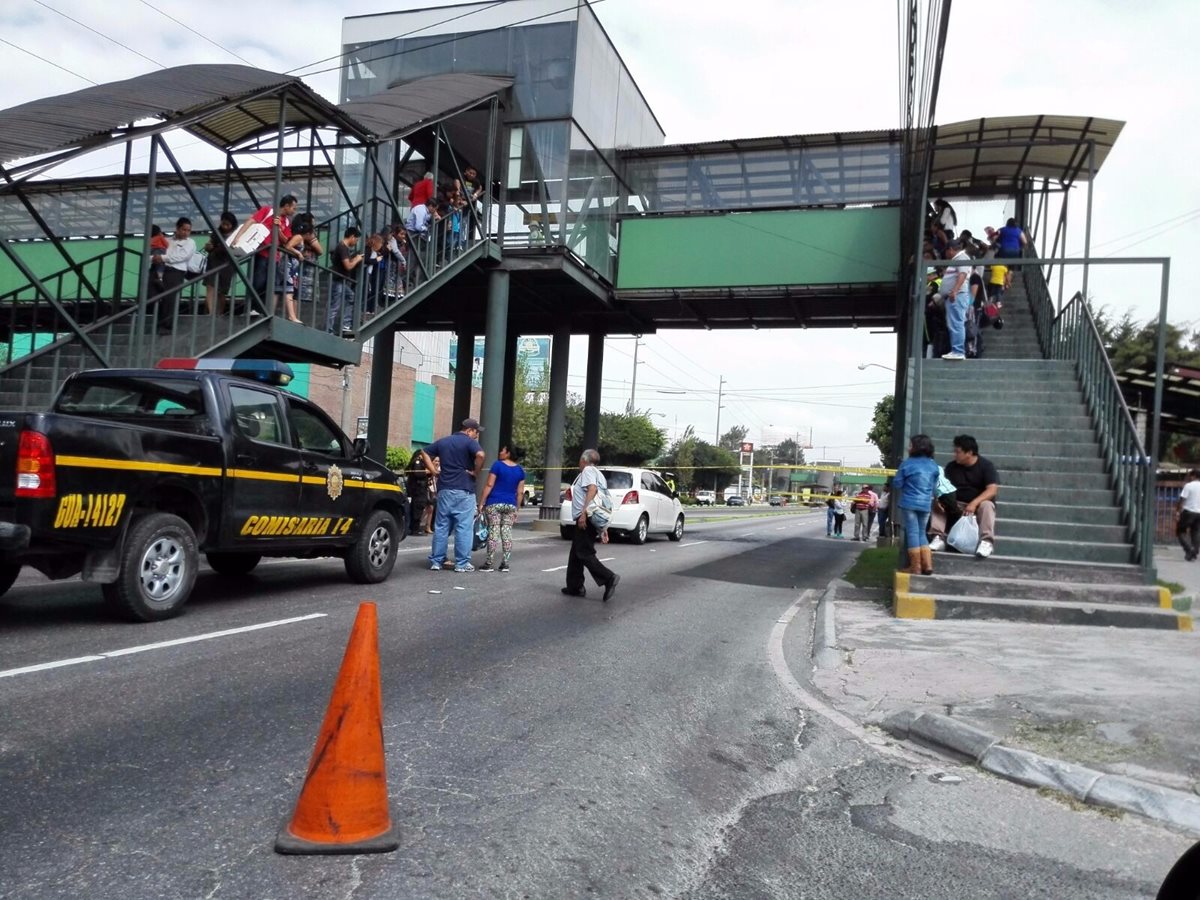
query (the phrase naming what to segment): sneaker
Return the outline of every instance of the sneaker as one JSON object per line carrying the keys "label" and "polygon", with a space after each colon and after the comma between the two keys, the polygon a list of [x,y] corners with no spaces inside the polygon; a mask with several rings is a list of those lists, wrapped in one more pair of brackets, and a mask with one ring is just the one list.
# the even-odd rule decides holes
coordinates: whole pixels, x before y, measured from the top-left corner
{"label": "sneaker", "polygon": [[956,361],[961,360],[965,360],[965,355],[961,353],[949,352],[950,353],[943,354],[941,358],[944,360],[951,360]]}
{"label": "sneaker", "polygon": [[620,580],[620,576],[614,573],[613,577],[606,587],[603,595],[602,600],[606,602],[614,595]]}
{"label": "sneaker", "polygon": [[430,567],[430,571],[442,571],[442,564],[433,563]]}
{"label": "sneaker", "polygon": [[994,547],[991,541],[987,540],[981,540],[978,546],[975,554],[977,558],[985,559],[991,556],[994,551]]}
{"label": "sneaker", "polygon": [[499,568],[498,571],[502,573],[510,573],[510,568],[507,563],[502,563]]}
{"label": "sneaker", "polygon": [[470,563],[468,563],[463,566],[455,566],[453,570],[456,573],[468,573],[476,571],[476,568]]}
{"label": "sneaker", "polygon": [[935,536],[930,542],[930,549],[934,552],[939,552],[945,550],[946,546],[944,539],[940,536]]}
{"label": "sneaker", "polygon": [[478,571],[483,572],[490,572],[494,571],[493,567],[489,564],[486,563],[478,567]]}

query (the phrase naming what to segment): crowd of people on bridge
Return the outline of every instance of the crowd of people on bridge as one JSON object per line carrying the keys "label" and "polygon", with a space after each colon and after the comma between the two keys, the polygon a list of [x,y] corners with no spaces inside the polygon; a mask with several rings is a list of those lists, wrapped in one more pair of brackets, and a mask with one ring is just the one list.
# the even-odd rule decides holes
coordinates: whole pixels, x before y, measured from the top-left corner
{"label": "crowd of people on bridge", "polygon": [[[467,166],[461,178],[436,184],[431,171],[415,182],[408,194],[409,211],[384,230],[364,234],[359,225],[345,225],[328,254],[318,235],[321,228],[309,212],[299,212],[299,199],[291,193],[281,197],[278,208],[262,205],[239,224],[236,214],[223,210],[214,231],[200,250],[191,236],[192,220],[181,216],[170,235],[153,225],[146,252],[147,297],[157,301],[156,322],[159,333],[169,333],[176,327],[180,295],[189,283],[204,284],[204,310],[215,317],[245,311],[258,316],[261,311],[233,303],[236,264],[244,257],[252,257],[248,281],[253,290],[268,306],[267,313],[322,328],[331,333],[353,338],[356,303],[361,296],[363,322],[461,255],[478,235],[484,188],[476,169]],[[323,297],[329,298],[325,314],[300,316],[302,309]],[[266,290],[275,247],[272,291]],[[321,288],[327,277],[328,290]]]}
{"label": "crowd of people on bridge", "polygon": [[1020,258],[1028,244],[1028,237],[1014,218],[1009,218],[1004,226],[998,229],[988,226],[984,229],[985,238],[978,238],[968,229],[959,229],[957,214],[949,202],[938,198],[928,211],[924,243],[924,260],[945,260],[947,265],[928,268],[925,315],[927,356],[956,361],[984,356],[986,330],[1002,328],[1005,295],[1012,285],[1013,270],[1003,260]]}

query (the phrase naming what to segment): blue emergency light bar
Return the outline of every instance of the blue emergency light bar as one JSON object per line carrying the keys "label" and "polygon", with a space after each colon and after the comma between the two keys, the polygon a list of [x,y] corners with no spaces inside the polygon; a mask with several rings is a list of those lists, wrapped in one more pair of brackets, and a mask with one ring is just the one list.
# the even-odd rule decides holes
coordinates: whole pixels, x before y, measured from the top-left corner
{"label": "blue emergency light bar", "polygon": [[163,369],[213,371],[254,380],[280,387],[288,385],[294,377],[294,372],[290,366],[285,363],[272,360],[218,358],[164,358],[158,362],[156,368]]}

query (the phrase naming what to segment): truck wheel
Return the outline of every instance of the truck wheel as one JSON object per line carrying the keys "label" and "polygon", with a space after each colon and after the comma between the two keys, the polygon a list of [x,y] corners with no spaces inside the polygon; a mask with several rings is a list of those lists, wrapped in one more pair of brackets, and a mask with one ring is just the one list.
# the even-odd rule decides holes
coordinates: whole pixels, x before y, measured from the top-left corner
{"label": "truck wheel", "polygon": [[169,618],[178,614],[192,591],[199,564],[197,544],[193,530],[186,521],[172,514],[155,512],[138,519],[131,528],[122,551],[120,568],[116,581],[101,586],[106,601],[122,615],[135,621],[150,622]]}
{"label": "truck wheel", "polygon": [[242,576],[251,572],[261,560],[261,554],[228,552],[211,552],[206,554],[206,558],[209,565],[218,574],[226,576]]}
{"label": "truck wheel", "polygon": [[376,510],[369,516],[357,542],[350,547],[345,558],[346,571],[350,578],[357,583],[371,584],[383,582],[393,569],[398,555],[399,528],[393,516],[385,510]]}
{"label": "truck wheel", "polygon": [[20,573],[21,569],[21,565],[17,563],[0,565],[0,596],[3,596],[10,589]]}

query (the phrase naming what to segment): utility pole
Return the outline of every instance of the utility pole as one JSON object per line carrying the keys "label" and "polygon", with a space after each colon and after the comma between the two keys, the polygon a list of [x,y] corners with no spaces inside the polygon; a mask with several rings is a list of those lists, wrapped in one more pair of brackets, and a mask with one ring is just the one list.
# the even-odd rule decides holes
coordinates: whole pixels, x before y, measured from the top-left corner
{"label": "utility pole", "polygon": [[718,394],[717,414],[716,421],[716,430],[715,445],[719,447],[720,436],[720,414],[723,407],[721,403],[723,392],[723,387],[725,380],[722,374],[720,378]]}
{"label": "utility pole", "polygon": [[638,359],[638,352],[643,343],[640,339],[635,337],[635,349],[633,359],[633,369],[631,387],[631,394],[626,414],[633,415],[636,410],[636,405],[635,401],[636,393],[636,386],[639,362]]}

